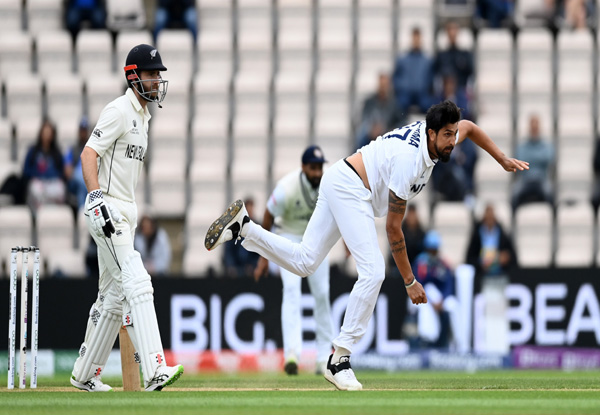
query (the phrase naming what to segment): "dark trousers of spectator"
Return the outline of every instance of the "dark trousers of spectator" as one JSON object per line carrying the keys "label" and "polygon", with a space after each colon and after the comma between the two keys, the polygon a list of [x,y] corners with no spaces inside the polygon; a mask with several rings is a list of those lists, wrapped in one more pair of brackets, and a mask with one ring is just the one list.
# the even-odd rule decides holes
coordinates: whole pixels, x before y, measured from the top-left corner
{"label": "dark trousers of spectator", "polygon": [[[157,8],[155,15],[155,20],[154,35],[155,39],[160,31],[165,28],[169,26],[173,21],[174,17],[170,15],[169,10],[162,8]],[[181,16],[181,20],[184,26],[192,33],[194,40],[196,40],[197,32],[197,13],[195,7],[189,7],[183,11],[183,15]]]}
{"label": "dark trousers of spectator", "polygon": [[418,107],[421,113],[426,113],[432,103],[429,94],[419,91],[402,91],[397,97],[398,106],[399,106],[402,112],[407,112],[413,105]]}
{"label": "dark trousers of spectator", "polygon": [[512,4],[505,0],[477,0],[478,12],[482,18],[488,21],[490,27],[495,28],[499,28],[501,25],[503,20],[510,16],[512,9]]}
{"label": "dark trousers of spectator", "polygon": [[520,180],[514,184],[512,196],[512,207],[514,211],[522,204],[529,202],[546,202],[552,204],[554,203],[554,197],[551,184],[549,180]]}
{"label": "dark trousers of spectator", "polygon": [[83,9],[74,7],[66,11],[66,24],[67,28],[71,33],[74,39],[81,28],[81,23],[84,21],[90,21],[92,28],[96,29],[105,28],[106,12],[102,7],[96,7],[89,9]]}

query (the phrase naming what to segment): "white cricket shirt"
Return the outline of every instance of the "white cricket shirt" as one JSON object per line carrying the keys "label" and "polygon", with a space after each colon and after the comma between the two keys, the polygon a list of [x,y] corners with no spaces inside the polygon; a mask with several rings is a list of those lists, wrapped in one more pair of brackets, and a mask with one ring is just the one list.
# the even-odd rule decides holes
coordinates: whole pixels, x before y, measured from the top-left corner
{"label": "white cricket shirt", "polygon": [[[391,131],[380,137],[358,150],[362,155],[371,190],[374,213],[377,218],[387,215],[388,208],[389,190],[393,191],[400,199],[410,200],[423,190],[437,161],[430,158],[427,146],[427,135],[425,129],[425,121],[418,121],[409,125]],[[455,141],[458,142],[458,131]]]}
{"label": "white cricket shirt", "polygon": [[267,203],[267,209],[274,218],[275,230],[277,234],[293,234],[301,237],[304,233],[310,219],[315,208],[318,194],[318,189],[314,189],[300,168],[289,173],[279,180]]}
{"label": "white cricket shirt", "polygon": [[139,176],[142,170],[148,143],[148,124],[151,117],[147,107],[143,108],[132,90],[128,88],[126,93],[108,104],[102,111],[98,121],[86,145],[95,150],[98,155],[98,177],[100,188],[104,194],[129,202],[133,202],[135,198],[135,190]]}

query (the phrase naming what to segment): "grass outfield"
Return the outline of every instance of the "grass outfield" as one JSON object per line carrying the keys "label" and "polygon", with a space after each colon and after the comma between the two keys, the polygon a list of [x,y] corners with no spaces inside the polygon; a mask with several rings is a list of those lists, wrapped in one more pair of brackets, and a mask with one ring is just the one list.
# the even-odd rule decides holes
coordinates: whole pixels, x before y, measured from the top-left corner
{"label": "grass outfield", "polygon": [[38,390],[22,390],[6,391],[6,376],[0,384],[0,414],[75,414],[79,415],[120,414],[271,414],[345,414],[472,414],[600,414],[600,372],[516,371],[501,371],[476,373],[434,372],[425,371],[389,373],[359,372],[358,377],[366,390],[358,392],[340,392],[322,378],[306,374],[292,377],[276,374],[183,376],[176,384],[160,393],[120,392],[120,379],[104,379],[116,389],[116,393],[94,394],[78,391],[69,385],[68,375],[51,379],[40,378]]}

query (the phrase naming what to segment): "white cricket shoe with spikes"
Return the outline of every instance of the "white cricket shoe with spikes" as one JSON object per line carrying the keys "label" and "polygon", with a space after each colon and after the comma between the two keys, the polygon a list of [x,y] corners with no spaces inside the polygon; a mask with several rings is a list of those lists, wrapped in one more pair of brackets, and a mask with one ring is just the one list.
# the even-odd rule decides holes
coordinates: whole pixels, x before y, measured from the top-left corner
{"label": "white cricket shoe with spikes", "polygon": [[249,221],[249,219],[247,211],[242,200],[237,200],[230,205],[227,209],[208,229],[205,239],[205,248],[210,251],[225,242],[241,238],[241,232],[243,225]]}
{"label": "white cricket shoe with spikes", "polygon": [[111,392],[114,390],[110,386],[102,382],[99,376],[96,376],[87,381],[82,383],[77,381],[73,375],[70,380],[71,384],[75,387],[81,390],[89,392]]}
{"label": "white cricket shoe with spikes", "polygon": [[329,358],[325,372],[324,377],[339,390],[362,390],[362,385],[356,378],[350,364],[350,356],[344,356],[340,357],[339,361],[335,363],[332,363],[333,353]]}
{"label": "white cricket shoe with spikes", "polygon": [[184,371],[183,365],[177,365],[172,367],[166,366],[162,366],[158,367],[154,376],[145,386],[145,391],[161,391],[163,388],[172,384],[180,378]]}

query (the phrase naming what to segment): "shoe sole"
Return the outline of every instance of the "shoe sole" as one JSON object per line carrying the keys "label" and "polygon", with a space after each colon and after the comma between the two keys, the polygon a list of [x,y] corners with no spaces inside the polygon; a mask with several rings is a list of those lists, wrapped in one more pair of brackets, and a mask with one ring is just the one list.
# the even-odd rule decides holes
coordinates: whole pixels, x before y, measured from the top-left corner
{"label": "shoe sole", "polygon": [[362,390],[362,386],[359,388],[354,389],[346,388],[341,387],[335,380],[333,376],[333,374],[332,376],[328,370],[324,375],[324,378],[333,385],[339,390],[343,391],[347,391]]}
{"label": "shoe sole", "polygon": [[161,385],[158,386],[154,389],[145,391],[153,391],[157,392],[162,391],[162,389],[173,384],[174,383],[180,378],[184,371],[184,367],[180,365],[180,366],[176,373],[174,374]]}
{"label": "shoe sole", "polygon": [[208,229],[205,239],[205,246],[208,251],[212,250],[223,242],[221,239],[228,225],[234,220],[241,210],[243,206],[242,200],[237,200],[230,205],[227,209]]}

